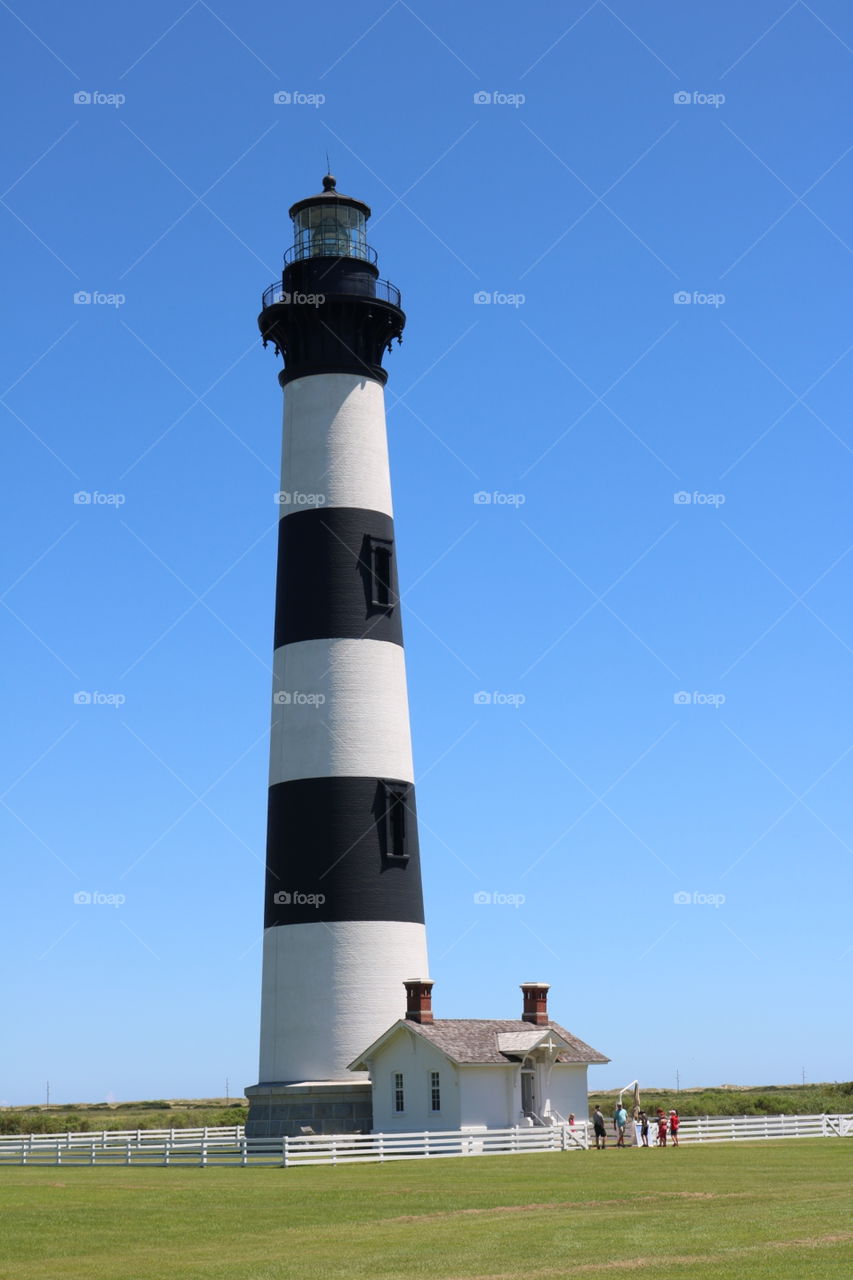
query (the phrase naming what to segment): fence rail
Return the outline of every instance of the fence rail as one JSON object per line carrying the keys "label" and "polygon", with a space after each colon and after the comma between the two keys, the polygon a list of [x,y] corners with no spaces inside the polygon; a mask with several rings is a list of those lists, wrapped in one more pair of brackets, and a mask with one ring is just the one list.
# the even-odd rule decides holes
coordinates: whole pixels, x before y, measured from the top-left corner
{"label": "fence rail", "polygon": [[[586,1149],[590,1143],[590,1126],[586,1121],[520,1128],[438,1132],[322,1135],[274,1139],[246,1138],[243,1126],[188,1129],[111,1131],[56,1134],[7,1135],[0,1137],[0,1165],[190,1165],[204,1167],[218,1165],[265,1165],[281,1167],[327,1164],[335,1165],[425,1158],[515,1154]],[[801,1116],[683,1117],[678,1140],[685,1144],[739,1140],[853,1136],[853,1114]]]}
{"label": "fence rail", "polygon": [[89,1146],[96,1144],[103,1146],[119,1145],[124,1146],[129,1142],[139,1145],[162,1144],[166,1142],[237,1142],[244,1137],[244,1125],[189,1128],[115,1130],[69,1132],[62,1134],[46,1133],[18,1135],[0,1135],[0,1162],[7,1146],[17,1148],[22,1142],[34,1147],[44,1145],[61,1147],[65,1149],[80,1145]]}
{"label": "fence rail", "polygon": [[679,1142],[731,1141],[757,1139],[831,1136],[850,1136],[853,1132],[853,1116],[847,1115],[781,1115],[777,1116],[709,1117],[681,1117],[678,1133]]}

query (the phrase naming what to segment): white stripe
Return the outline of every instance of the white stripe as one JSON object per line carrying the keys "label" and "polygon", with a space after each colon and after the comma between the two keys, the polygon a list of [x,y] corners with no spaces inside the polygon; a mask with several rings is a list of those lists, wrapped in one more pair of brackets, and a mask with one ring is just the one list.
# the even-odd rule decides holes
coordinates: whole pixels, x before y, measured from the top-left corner
{"label": "white stripe", "polygon": [[347,1071],[347,1066],[399,1018],[405,1015],[406,1001],[403,981],[428,974],[425,927],[414,923],[379,921],[292,924],[265,930],[262,996],[260,1075],[261,1083],[333,1079],[364,1080],[366,1075]]}
{"label": "white stripe", "polygon": [[389,778],[414,782],[409,721],[404,651],[401,645],[383,641],[338,638],[305,641],[281,646],[275,651],[269,785],[296,779],[343,776]]}
{"label": "white stripe", "polygon": [[284,396],[284,430],[282,454],[281,514],[325,506],[361,508],[393,515],[388,457],[383,388],[377,381],[350,374],[337,373],[309,375],[286,384]]}

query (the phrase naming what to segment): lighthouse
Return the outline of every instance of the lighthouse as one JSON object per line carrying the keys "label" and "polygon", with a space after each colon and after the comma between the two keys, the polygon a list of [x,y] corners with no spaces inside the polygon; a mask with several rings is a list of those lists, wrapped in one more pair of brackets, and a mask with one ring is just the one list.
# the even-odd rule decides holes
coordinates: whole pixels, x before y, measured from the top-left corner
{"label": "lighthouse", "polygon": [[370,1088],[367,1075],[346,1069],[406,1009],[404,981],[428,974],[405,666],[385,416],[383,357],[406,324],[399,289],[379,276],[376,251],[367,244],[368,205],[337,192],[335,177],[325,176],[322,192],[292,205],[293,243],[285,256],[283,276],[265,292],[258,322],[262,336],[283,358],[284,413],[275,615],[264,922],[259,1083],[249,1088],[248,1136],[370,1130]]}

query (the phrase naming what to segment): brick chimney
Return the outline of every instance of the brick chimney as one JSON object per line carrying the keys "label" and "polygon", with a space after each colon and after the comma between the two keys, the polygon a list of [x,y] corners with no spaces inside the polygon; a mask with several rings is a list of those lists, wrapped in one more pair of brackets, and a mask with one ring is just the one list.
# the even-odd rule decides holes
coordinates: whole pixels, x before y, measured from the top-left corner
{"label": "brick chimney", "polygon": [[524,1002],[522,1016],[522,1020],[537,1026],[548,1026],[549,1018],[547,1007],[547,994],[551,984],[538,982],[521,983]]}
{"label": "brick chimney", "polygon": [[424,1025],[433,1023],[432,1000],[431,994],[434,983],[430,980],[413,979],[404,981],[407,999],[406,1019]]}

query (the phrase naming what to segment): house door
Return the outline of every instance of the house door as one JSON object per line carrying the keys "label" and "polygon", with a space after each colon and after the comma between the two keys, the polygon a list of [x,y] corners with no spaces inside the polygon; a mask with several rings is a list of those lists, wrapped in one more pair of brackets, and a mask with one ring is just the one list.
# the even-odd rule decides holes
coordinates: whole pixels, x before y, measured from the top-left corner
{"label": "house door", "polygon": [[523,1068],[521,1072],[521,1104],[522,1110],[525,1115],[531,1115],[535,1113],[535,1108],[536,1102],[534,1085],[535,1075],[533,1069]]}

